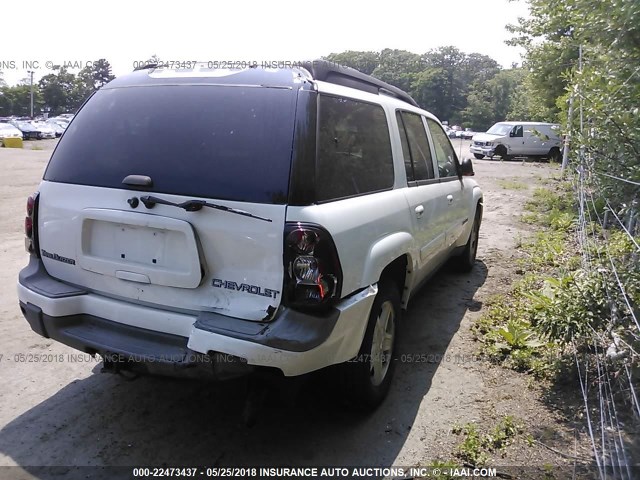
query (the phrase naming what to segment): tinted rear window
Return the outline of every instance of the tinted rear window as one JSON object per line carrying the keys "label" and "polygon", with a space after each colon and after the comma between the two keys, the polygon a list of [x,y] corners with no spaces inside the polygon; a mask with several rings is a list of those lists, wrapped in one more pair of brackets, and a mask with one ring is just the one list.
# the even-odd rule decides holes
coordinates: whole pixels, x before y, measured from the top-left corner
{"label": "tinted rear window", "polygon": [[153,181],[153,192],[261,203],[286,203],[287,198],[292,149],[295,102],[295,95],[290,89],[251,87],[196,85],[118,88],[100,90],[77,115],[57,147],[45,175],[45,180],[59,182],[125,189],[121,181],[130,174],[150,176]]}
{"label": "tinted rear window", "polygon": [[388,126],[384,111],[381,106],[344,98],[321,95],[319,106],[319,128],[316,182],[316,195],[319,202],[359,195],[389,189],[393,186],[394,179],[393,160]]}

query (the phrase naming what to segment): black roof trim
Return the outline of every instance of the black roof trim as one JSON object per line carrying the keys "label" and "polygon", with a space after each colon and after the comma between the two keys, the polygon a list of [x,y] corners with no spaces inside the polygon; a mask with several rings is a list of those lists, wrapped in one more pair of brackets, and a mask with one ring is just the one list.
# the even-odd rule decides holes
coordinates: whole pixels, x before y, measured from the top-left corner
{"label": "black roof trim", "polygon": [[151,63],[145,63],[135,68],[134,71],[138,71],[148,69],[154,69],[158,67],[160,65],[157,63],[153,63],[149,62]]}
{"label": "black roof trim", "polygon": [[383,94],[395,97],[412,105],[419,108],[417,102],[408,94],[402,90],[378,79],[349,67],[343,66],[334,62],[323,60],[315,60],[313,61],[302,62],[300,66],[309,71],[314,79],[357,89],[377,94]]}

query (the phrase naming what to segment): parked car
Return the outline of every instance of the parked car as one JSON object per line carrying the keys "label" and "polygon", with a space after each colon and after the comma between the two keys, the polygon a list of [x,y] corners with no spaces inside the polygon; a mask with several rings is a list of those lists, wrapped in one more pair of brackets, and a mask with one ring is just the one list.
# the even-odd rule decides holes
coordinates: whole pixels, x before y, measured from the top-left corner
{"label": "parked car", "polygon": [[[483,208],[482,191],[474,180],[471,160],[460,162],[437,117],[421,109],[407,93],[372,77],[331,62],[317,61],[286,69],[206,70],[212,81],[201,78],[203,74],[157,68],[143,69],[118,78],[101,88],[84,105],[54,151],[37,192],[28,199],[25,230],[29,264],[19,274],[18,293],[21,310],[34,332],[91,354],[100,354],[106,371],[125,371],[222,379],[259,370],[292,377],[335,365],[354,405],[369,408],[380,404],[390,387],[401,314],[423,283],[450,257],[465,272],[474,268]],[[451,302],[462,301],[452,291]]]}
{"label": "parked car", "polygon": [[559,163],[562,159],[562,139],[560,133],[560,126],[556,124],[537,122],[499,122],[494,125],[485,133],[479,133],[474,136],[470,150],[478,160],[486,156],[493,158],[494,155],[500,156],[503,160],[508,160],[515,156],[543,156]]}
{"label": "parked car", "polygon": [[451,130],[449,133],[449,138],[460,138],[462,129],[461,127],[457,125],[453,125],[451,128]]}
{"label": "parked car", "polygon": [[65,122],[55,118],[47,119],[46,123],[50,128],[54,130],[55,134],[56,137],[60,137],[65,130],[68,124],[68,123]]}
{"label": "parked car", "polygon": [[8,123],[0,123],[0,145],[5,138],[22,138],[23,136],[22,132],[14,126]]}
{"label": "parked car", "polygon": [[466,128],[465,130],[461,132],[461,138],[466,139],[472,139],[475,134],[475,132],[470,128]]}
{"label": "parked car", "polygon": [[29,121],[12,121],[11,124],[12,125],[21,131],[24,140],[33,139],[40,139],[44,137],[41,131],[37,128]]}
{"label": "parked car", "polygon": [[40,133],[40,139],[49,138],[55,138],[56,134],[55,130],[49,125],[45,122],[30,122]]}

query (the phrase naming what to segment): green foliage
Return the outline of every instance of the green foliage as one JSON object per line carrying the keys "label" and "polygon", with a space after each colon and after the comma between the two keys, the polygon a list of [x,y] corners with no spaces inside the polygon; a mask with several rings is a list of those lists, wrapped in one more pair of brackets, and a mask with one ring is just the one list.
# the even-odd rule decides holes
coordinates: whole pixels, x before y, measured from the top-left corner
{"label": "green foliage", "polygon": [[[519,248],[526,257],[518,261],[519,268],[528,272],[507,294],[494,297],[487,303],[488,309],[473,329],[482,344],[481,350],[493,361],[518,371],[528,372],[539,378],[551,378],[560,383],[575,380],[574,352],[600,356],[616,379],[622,370],[629,368],[633,377],[640,372],[639,360],[635,352],[640,351],[639,332],[632,315],[640,318],[640,262],[636,244],[627,233],[619,229],[607,230],[588,224],[584,227],[591,234],[578,245],[574,240],[577,228],[576,215],[577,207],[571,192],[571,182],[548,179],[547,184],[552,188],[538,188],[525,206],[527,212],[522,219],[543,228],[520,242]],[[603,201],[591,205],[591,217],[602,216]],[[621,346],[611,358],[604,355],[613,339]],[[629,399],[628,384],[617,395]],[[588,262],[582,255],[588,251]]]}
{"label": "green foliage", "polygon": [[477,427],[474,423],[469,423],[463,426],[456,426],[453,430],[453,434],[461,434],[465,436],[464,440],[460,443],[457,449],[456,454],[460,459],[475,466],[482,466],[486,464],[489,459],[489,453],[498,452],[504,452],[505,448],[513,443],[516,437],[524,432],[522,425],[511,416],[505,416],[492,430],[484,434],[479,432]]}
{"label": "green foliage", "polygon": [[457,462],[449,461],[435,460],[429,467],[433,470],[437,469],[440,473],[435,476],[433,472],[430,477],[436,480],[453,480],[457,477],[449,473],[456,469],[461,467]]}
{"label": "green foliage", "polygon": [[[573,97],[574,106],[579,106],[584,125],[580,124],[577,114],[569,126],[575,159],[580,148],[589,170],[608,174],[638,182],[640,178],[640,69],[640,3],[636,0],[529,0],[530,16],[507,28],[515,35],[509,43],[524,47],[526,51],[525,66],[531,71],[523,83],[522,101],[514,102],[519,114],[529,111],[530,118],[566,121],[569,107],[569,98]],[[601,176],[593,186],[609,199],[616,209],[624,210],[638,194],[636,186]],[[582,62],[579,66],[579,50],[582,49]]]}
{"label": "green foliage", "polygon": [[535,117],[518,111],[523,109],[516,104],[529,100],[520,95],[523,83],[527,77],[527,72],[520,68],[515,68],[501,71],[488,80],[474,83],[467,98],[467,106],[462,113],[463,121],[475,126],[480,130],[486,130],[495,123],[506,120],[518,120],[531,119],[535,121]]}
{"label": "green foliage", "polygon": [[487,454],[484,450],[483,440],[481,435],[478,431],[476,425],[472,424],[464,425],[466,426],[454,428],[454,433],[458,434],[462,434],[466,437],[459,446],[456,455],[464,461],[476,466],[481,466],[485,465],[489,458]]}
{"label": "green foliage", "polygon": [[[53,68],[54,72],[43,77],[33,86],[34,96],[34,116],[47,111],[50,115],[56,115],[67,112],[75,112],[86,98],[96,90],[114,78],[109,62],[104,59],[100,59],[85,67],[76,75],[59,66]],[[24,81],[19,85],[9,87],[0,85],[0,116],[30,116],[31,86]]]}
{"label": "green foliage", "polygon": [[384,49],[380,52],[348,51],[330,54],[327,59],[372,75],[410,93],[421,106],[451,124],[464,124],[479,130],[486,129],[496,122],[506,119],[515,92],[526,74],[522,69],[501,70],[496,61],[487,56],[476,53],[466,54],[452,46],[443,46],[420,55],[404,50]]}
{"label": "green foliage", "polygon": [[499,180],[498,183],[502,188],[512,190],[524,190],[528,188],[528,186],[524,183],[514,180]]}
{"label": "green foliage", "polygon": [[541,347],[544,343],[536,339],[535,334],[530,328],[526,321],[518,321],[511,319],[513,320],[508,321],[506,327],[499,328],[497,332],[505,342],[496,344],[497,347],[504,351],[512,352],[516,350],[520,350]]}
{"label": "green foliage", "polygon": [[349,50],[341,53],[333,53],[327,56],[327,60],[346,66],[353,68],[368,75],[372,74],[380,62],[380,55],[378,52],[364,51],[353,51]]}
{"label": "green foliage", "polygon": [[[579,270],[571,274],[558,278],[546,278],[543,290],[527,292],[526,296],[531,302],[529,313],[532,322],[540,333],[548,338],[561,344],[566,344],[577,338],[590,336],[592,330],[602,331],[604,326],[610,319],[611,306],[607,299],[607,284],[604,276],[599,272],[591,272]],[[608,285],[610,289],[615,285]]]}
{"label": "green foliage", "polygon": [[[31,88],[29,84],[21,84],[12,87],[6,86],[0,87],[0,116],[8,116],[12,115],[23,116],[30,116]],[[37,85],[34,85],[33,91],[34,93],[34,112],[39,112],[43,105],[42,94]]]}
{"label": "green foliage", "polygon": [[567,75],[577,63],[578,55],[578,44],[573,37],[574,27],[569,19],[570,15],[566,8],[566,0],[529,0],[530,16],[526,18],[519,18],[519,25],[508,25],[506,29],[515,35],[507,44],[523,47],[526,52],[524,66],[530,72],[521,94],[521,102],[517,102],[519,115],[526,114],[528,120],[554,121],[558,120],[559,110],[556,103],[557,99],[565,93],[568,84]]}
{"label": "green foliage", "polygon": [[383,49],[380,53],[378,66],[373,70],[372,75],[405,91],[409,92],[413,81],[415,77],[423,68],[420,55],[404,50]]}

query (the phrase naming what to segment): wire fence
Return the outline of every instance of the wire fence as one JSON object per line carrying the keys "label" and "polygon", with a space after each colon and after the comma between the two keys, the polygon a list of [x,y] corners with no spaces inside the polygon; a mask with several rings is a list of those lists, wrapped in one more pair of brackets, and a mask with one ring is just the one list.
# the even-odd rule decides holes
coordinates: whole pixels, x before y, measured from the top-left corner
{"label": "wire fence", "polygon": [[[620,262],[606,232],[616,229],[625,234],[633,248],[631,261],[638,265],[640,213],[636,207],[640,196],[640,183],[616,176],[598,172],[593,158],[580,149],[576,163],[574,187],[576,198],[578,218],[576,229],[576,239],[582,258],[582,268],[590,274],[603,276],[606,299],[611,311],[609,321],[601,332],[592,329],[590,355],[578,355],[578,347],[574,343],[574,355],[585,412],[585,418],[595,461],[601,479],[634,479],[629,449],[630,438],[640,427],[640,404],[638,396],[638,383],[632,372],[637,369],[640,347],[640,323],[638,319],[638,308],[628,291],[639,286],[628,284],[623,269],[627,264]],[[618,182],[634,186],[626,205],[633,208],[622,208],[609,198],[603,184],[603,177],[613,183]],[[620,334],[621,328],[627,338],[623,340]],[[633,424],[629,424],[629,413]]]}

